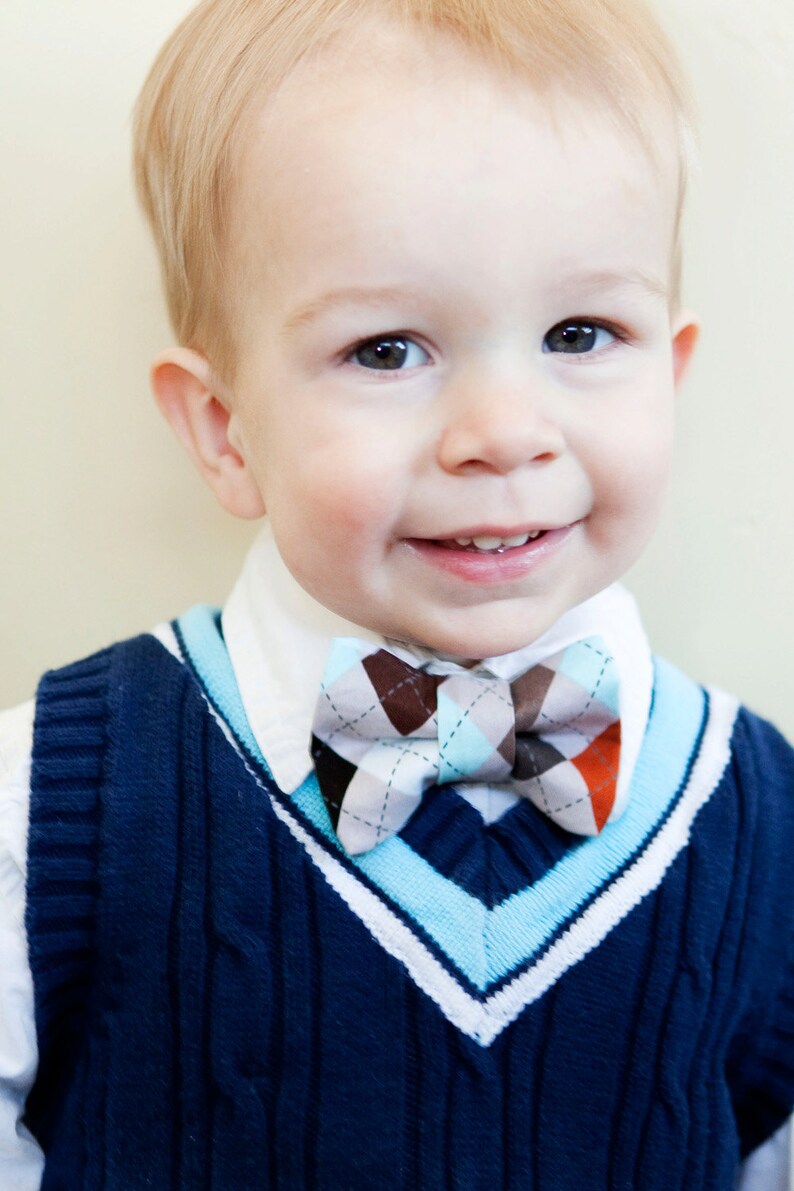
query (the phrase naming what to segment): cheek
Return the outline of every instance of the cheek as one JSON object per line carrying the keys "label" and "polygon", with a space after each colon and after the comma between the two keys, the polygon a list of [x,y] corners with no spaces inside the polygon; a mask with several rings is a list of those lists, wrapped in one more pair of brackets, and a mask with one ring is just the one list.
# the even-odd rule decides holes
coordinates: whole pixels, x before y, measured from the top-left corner
{"label": "cheek", "polygon": [[[326,531],[336,524],[350,532],[365,528],[372,521],[399,515],[414,468],[417,435],[414,420],[368,406],[347,408],[331,399],[296,393],[293,400],[274,406],[263,402],[258,405],[255,433],[259,446],[258,471],[266,506],[271,516],[299,518],[310,527],[313,520],[323,521]],[[282,390],[287,394],[290,386],[285,383]]]}
{"label": "cheek", "polygon": [[666,491],[672,456],[672,418],[663,410],[656,418],[619,421],[620,431],[599,451],[591,472],[596,506],[614,522],[616,530],[630,531],[633,526],[641,533],[655,522]]}
{"label": "cheek", "polygon": [[332,557],[340,552],[346,555],[364,549],[387,534],[399,516],[401,504],[400,487],[396,474],[378,463],[376,452],[362,448],[352,451],[336,443],[325,450],[313,450],[274,462],[265,479],[267,508],[276,533],[280,527],[294,534],[299,533],[303,540],[321,553]]}
{"label": "cheek", "polygon": [[364,624],[367,608],[379,588],[379,576],[388,570],[383,566],[393,542],[399,504],[382,485],[378,486],[365,474],[353,469],[313,469],[304,467],[289,474],[274,493],[268,509],[272,529],[281,555],[295,579],[320,603],[355,622]]}

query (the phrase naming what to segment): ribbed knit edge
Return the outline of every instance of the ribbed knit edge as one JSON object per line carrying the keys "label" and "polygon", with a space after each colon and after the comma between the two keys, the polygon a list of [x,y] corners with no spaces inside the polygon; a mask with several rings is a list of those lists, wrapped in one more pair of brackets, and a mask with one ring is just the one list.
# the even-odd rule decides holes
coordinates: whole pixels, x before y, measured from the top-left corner
{"label": "ribbed knit edge", "polygon": [[[794,917],[791,912],[791,841],[794,836],[794,766],[790,745],[774,726],[743,710],[736,729],[746,763],[737,780],[747,799],[756,809],[757,823],[746,865],[753,881],[748,882],[749,930],[757,930],[759,922],[769,943],[747,973],[749,1008],[729,1051],[726,1066],[735,1087],[735,1104],[741,1124],[741,1155],[743,1159],[769,1139],[790,1115],[794,1101]],[[758,791],[765,790],[765,801],[759,805]]]}
{"label": "ribbed knit edge", "polygon": [[112,649],[106,649],[72,666],[44,675],[37,691],[29,828],[26,927],[35,998],[35,1018],[39,1047],[38,1076],[26,1108],[26,1123],[46,1150],[55,1122],[57,1109],[62,1102],[89,1010],[95,949],[98,886],[97,871],[100,822],[100,795],[106,749],[107,693]]}

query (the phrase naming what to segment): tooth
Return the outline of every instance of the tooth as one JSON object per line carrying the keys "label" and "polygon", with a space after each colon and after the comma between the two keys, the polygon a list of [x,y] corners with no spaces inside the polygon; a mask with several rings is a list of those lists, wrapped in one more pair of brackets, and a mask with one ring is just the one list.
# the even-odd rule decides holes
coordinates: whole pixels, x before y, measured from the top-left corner
{"label": "tooth", "polygon": [[457,538],[453,539],[457,544],[465,547],[472,544],[472,538],[468,537],[469,538]]}
{"label": "tooth", "polygon": [[505,538],[502,543],[507,547],[516,547],[525,544],[532,535],[524,533]]}
{"label": "tooth", "polygon": [[483,535],[472,537],[472,544],[480,550],[492,550],[497,548],[502,545],[502,539],[498,537]]}
{"label": "tooth", "polygon": [[540,536],[542,531],[538,530],[539,531],[532,532],[527,535],[528,540],[533,540]]}

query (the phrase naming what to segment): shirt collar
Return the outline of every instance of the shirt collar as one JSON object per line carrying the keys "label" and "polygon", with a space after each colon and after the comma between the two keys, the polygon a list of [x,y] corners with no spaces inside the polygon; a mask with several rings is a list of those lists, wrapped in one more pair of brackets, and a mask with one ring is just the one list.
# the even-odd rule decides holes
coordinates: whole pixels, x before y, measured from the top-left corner
{"label": "shirt collar", "polygon": [[[355,625],[322,606],[300,587],[281,559],[269,527],[265,526],[253,545],[222,613],[223,633],[250,727],[279,787],[291,794],[313,769],[309,748],[314,711],[332,637],[353,637],[386,647],[435,673],[449,673],[458,663],[425,649],[388,641],[375,633]],[[615,811],[625,805],[631,775],[643,738],[650,707],[653,676],[651,653],[633,597],[617,583],[567,612],[542,637],[518,651],[482,661],[480,667],[507,681],[582,637],[601,635],[615,659],[621,678],[622,755]]]}

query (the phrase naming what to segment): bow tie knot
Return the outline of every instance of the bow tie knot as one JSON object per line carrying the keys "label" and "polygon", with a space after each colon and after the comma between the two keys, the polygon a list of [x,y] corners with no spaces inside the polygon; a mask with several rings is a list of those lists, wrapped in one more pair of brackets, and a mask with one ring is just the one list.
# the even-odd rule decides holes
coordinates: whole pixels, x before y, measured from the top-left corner
{"label": "bow tie knot", "polygon": [[435,674],[413,666],[388,650],[346,637],[333,642],[313,724],[312,753],[320,789],[341,843],[351,855],[364,852],[402,828],[430,786],[468,782],[492,785],[508,782],[517,794],[528,798],[562,827],[581,834],[597,834],[614,807],[620,743],[616,672],[613,660],[598,637],[578,642],[509,682],[486,673],[457,670],[450,674]]}

